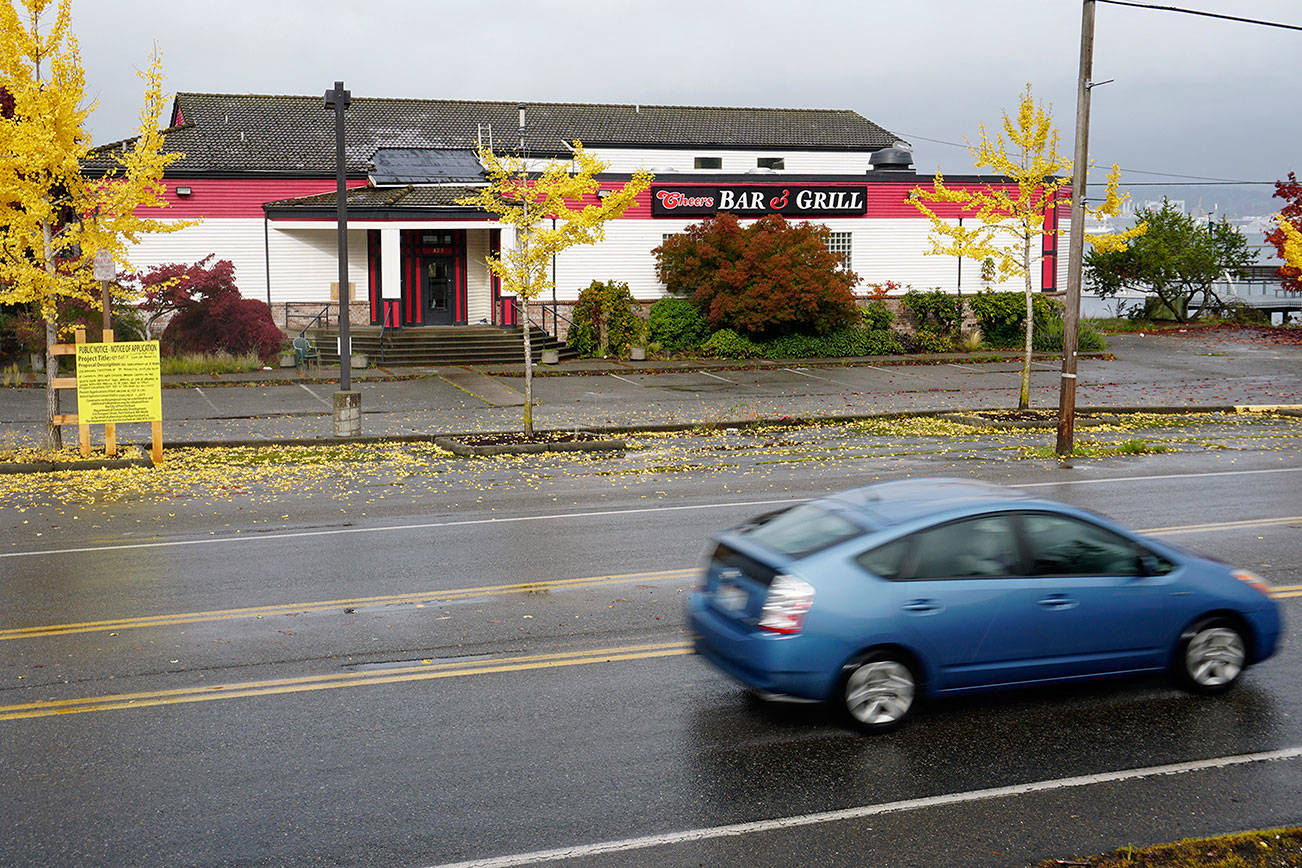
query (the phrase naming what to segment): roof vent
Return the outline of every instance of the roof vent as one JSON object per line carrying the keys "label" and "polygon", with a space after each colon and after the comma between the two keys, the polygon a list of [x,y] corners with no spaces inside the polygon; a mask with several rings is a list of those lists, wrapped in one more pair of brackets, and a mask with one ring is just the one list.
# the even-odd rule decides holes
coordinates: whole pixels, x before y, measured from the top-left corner
{"label": "roof vent", "polygon": [[913,155],[907,143],[897,142],[894,146],[880,149],[872,153],[869,160],[870,166],[870,171],[883,171],[910,172],[913,161]]}

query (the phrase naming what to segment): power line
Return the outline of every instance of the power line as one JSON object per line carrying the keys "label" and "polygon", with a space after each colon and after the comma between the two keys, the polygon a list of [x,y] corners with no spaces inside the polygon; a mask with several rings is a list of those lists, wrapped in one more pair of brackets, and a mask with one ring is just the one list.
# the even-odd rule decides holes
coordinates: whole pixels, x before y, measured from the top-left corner
{"label": "power line", "polygon": [[[1141,184],[1147,186],[1163,186],[1169,184],[1179,183],[1186,186],[1194,186],[1201,185],[1194,182],[1206,182],[1212,184],[1235,185],[1272,185],[1274,181],[1230,179],[1154,171],[1121,167],[1122,173],[1140,174],[1181,179],[1189,179],[1189,182],[1177,181],[1163,183]],[[968,145],[961,143],[918,135],[903,134],[910,140],[917,139],[934,143],[971,150]],[[1141,186],[1136,183],[1128,183],[1127,186]]]}
{"label": "power line", "polygon": [[1271,27],[1302,31],[1302,26],[1209,12],[1179,7],[1136,2],[1132,0],[1097,0],[1097,2],[1115,5],[1176,12]]}

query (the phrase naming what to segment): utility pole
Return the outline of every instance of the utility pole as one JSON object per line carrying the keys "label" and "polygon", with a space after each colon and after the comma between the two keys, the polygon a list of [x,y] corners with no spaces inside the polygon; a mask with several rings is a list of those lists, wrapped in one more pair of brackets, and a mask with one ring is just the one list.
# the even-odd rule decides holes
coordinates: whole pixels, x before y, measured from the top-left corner
{"label": "utility pole", "polygon": [[1070,454],[1074,447],[1075,402],[1077,379],[1077,355],[1084,243],[1084,203],[1088,155],[1090,96],[1095,13],[1095,0],[1083,0],[1078,94],[1072,184],[1067,293],[1065,299],[1063,351],[1056,453],[1060,456]]}
{"label": "utility pole", "polygon": [[334,399],[334,432],[336,436],[349,437],[359,435],[361,430],[360,393],[350,389],[351,349],[349,308],[348,253],[345,163],[345,128],[344,113],[351,103],[350,92],[344,89],[343,81],[335,81],[333,89],[325,92],[324,107],[334,112],[336,140],[338,296],[340,308],[339,318],[340,388]]}

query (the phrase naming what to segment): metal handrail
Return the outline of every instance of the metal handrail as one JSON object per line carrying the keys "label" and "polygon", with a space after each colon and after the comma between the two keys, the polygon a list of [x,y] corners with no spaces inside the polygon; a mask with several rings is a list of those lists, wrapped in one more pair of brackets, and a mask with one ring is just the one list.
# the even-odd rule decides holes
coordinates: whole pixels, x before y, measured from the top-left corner
{"label": "metal handrail", "polygon": [[308,323],[299,333],[299,337],[306,337],[306,332],[312,328],[315,323],[321,322],[323,317],[325,317],[325,327],[328,327],[328,316],[331,306],[328,302]]}

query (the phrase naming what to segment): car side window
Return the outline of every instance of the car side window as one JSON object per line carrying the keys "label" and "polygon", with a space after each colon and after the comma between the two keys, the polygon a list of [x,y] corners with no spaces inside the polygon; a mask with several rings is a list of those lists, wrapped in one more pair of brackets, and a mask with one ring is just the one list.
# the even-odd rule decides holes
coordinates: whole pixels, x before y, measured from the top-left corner
{"label": "car side window", "polygon": [[1099,526],[1069,516],[1039,513],[1023,514],[1023,529],[1028,546],[1032,575],[1065,576],[1133,576],[1143,574],[1140,555],[1146,553],[1131,541]]}
{"label": "car side window", "polygon": [[911,537],[906,536],[884,544],[859,555],[854,559],[861,567],[885,579],[893,581],[900,579],[911,542]]}
{"label": "car side window", "polygon": [[966,519],[923,530],[885,544],[860,555],[855,559],[859,565],[877,575],[892,581],[964,578],[998,577],[1020,574],[1020,559],[1011,516],[995,515]]}
{"label": "car side window", "polygon": [[1001,577],[1020,574],[1020,558],[1012,517],[1005,515],[986,515],[957,521],[924,530],[915,534],[915,557],[907,577],[914,580],[953,578]]}

